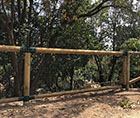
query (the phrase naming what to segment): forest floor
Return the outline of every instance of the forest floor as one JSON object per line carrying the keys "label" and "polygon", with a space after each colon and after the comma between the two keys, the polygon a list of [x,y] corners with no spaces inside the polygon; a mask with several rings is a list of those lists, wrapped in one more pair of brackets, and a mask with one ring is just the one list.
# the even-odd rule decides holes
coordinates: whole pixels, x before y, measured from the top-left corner
{"label": "forest floor", "polygon": [[[68,95],[56,97],[42,98],[43,99],[32,100],[24,105],[23,106],[23,102],[16,102],[4,104],[0,104],[0,118],[140,118],[140,89],[132,89],[129,91],[121,91],[117,90],[113,91],[94,92],[79,94],[72,95]],[[128,103],[127,99],[128,100],[130,101]],[[126,108],[123,107],[127,106],[126,107]]]}

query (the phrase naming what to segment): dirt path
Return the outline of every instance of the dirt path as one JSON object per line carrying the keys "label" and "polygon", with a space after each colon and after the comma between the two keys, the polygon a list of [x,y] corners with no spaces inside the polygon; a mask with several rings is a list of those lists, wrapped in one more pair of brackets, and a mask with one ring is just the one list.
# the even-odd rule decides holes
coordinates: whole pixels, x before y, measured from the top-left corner
{"label": "dirt path", "polygon": [[[140,118],[140,104],[139,106],[138,102],[140,99],[140,90],[136,89],[134,89],[130,91],[118,91],[106,93],[106,91],[102,92],[94,93],[95,92],[74,95],[70,95],[58,97],[45,98],[37,100],[32,100],[25,106],[24,107],[22,102],[18,102],[6,104],[1,104],[0,107],[0,118]],[[128,98],[131,102],[133,106],[133,108],[125,109],[121,107],[121,103],[123,100],[127,100]]]}

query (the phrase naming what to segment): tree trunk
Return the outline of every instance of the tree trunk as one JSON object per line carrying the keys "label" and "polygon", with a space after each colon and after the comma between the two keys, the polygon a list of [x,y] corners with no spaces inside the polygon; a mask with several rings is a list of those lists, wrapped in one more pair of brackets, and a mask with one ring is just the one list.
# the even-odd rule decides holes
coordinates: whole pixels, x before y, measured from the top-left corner
{"label": "tree trunk", "polygon": [[95,57],[95,61],[97,65],[98,69],[99,77],[99,82],[103,82],[103,73],[102,69],[101,62],[100,58],[96,55],[93,57]]}
{"label": "tree trunk", "polygon": [[[12,64],[14,71],[14,80],[15,92],[15,96],[22,96],[22,93],[20,89],[20,79],[19,81],[20,77],[19,74],[19,70],[18,66],[19,68],[18,64],[17,53],[15,52],[13,53],[12,54]],[[11,30],[7,27],[8,32],[10,40],[10,44],[12,45],[16,45],[15,44],[14,34],[12,30]]]}
{"label": "tree trunk", "polygon": [[114,55],[112,60],[111,58],[112,66],[112,68],[111,69],[108,77],[108,81],[111,81],[113,76],[115,66],[116,62],[116,57]]}
{"label": "tree trunk", "polygon": [[41,81],[42,77],[47,65],[49,64],[49,60],[50,56],[49,55],[45,55],[44,58],[43,58],[41,63],[39,67],[37,75],[36,75],[34,80],[33,81],[31,85],[31,93],[35,93],[34,92],[38,86],[39,81]]}
{"label": "tree trunk", "polygon": [[73,88],[73,80],[74,70],[74,66],[72,66],[70,70],[70,79],[71,77],[70,84],[70,90],[74,89]]}
{"label": "tree trunk", "polygon": [[[31,85],[31,94],[32,92],[33,94],[38,86],[40,80],[41,82],[41,80],[43,76],[43,74],[46,69],[48,64],[49,64],[51,57],[51,55],[47,54],[46,54],[42,60],[41,64],[39,65],[39,69],[37,74]],[[50,39],[50,40],[48,44],[48,48],[54,48],[55,46],[56,41],[55,38],[56,37],[58,36],[58,30]]]}
{"label": "tree trunk", "polygon": [[16,53],[14,53],[12,54],[12,58],[14,73],[14,83],[15,91],[15,95],[13,96],[22,96],[22,93],[20,89],[20,85],[19,78],[20,80],[19,73],[19,67],[18,69],[19,65],[18,67],[17,57]]}

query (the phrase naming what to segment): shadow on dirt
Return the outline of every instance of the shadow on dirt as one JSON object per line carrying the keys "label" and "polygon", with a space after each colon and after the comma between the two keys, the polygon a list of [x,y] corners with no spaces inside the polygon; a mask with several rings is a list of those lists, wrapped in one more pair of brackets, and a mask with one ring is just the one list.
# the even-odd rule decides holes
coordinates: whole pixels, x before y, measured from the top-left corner
{"label": "shadow on dirt", "polygon": [[[31,102],[26,103],[26,105],[20,105],[12,103],[12,105],[8,104],[4,104],[3,106],[0,106],[0,109],[3,110],[12,109],[16,109],[29,108],[29,110],[35,110],[36,107],[37,113],[47,114],[51,114],[50,118],[60,118],[58,117],[65,118],[69,118],[78,116],[79,114],[89,107],[94,106],[95,103],[100,105],[101,104],[106,104],[110,106],[111,107],[120,106],[121,101],[127,99],[126,95],[127,96],[132,94],[119,94],[125,92],[121,90],[111,90],[111,91],[93,92],[89,93],[77,94],[73,95],[69,95],[54,97],[40,99],[29,101]],[[137,92],[139,92],[138,90]],[[139,93],[138,95],[140,95]],[[43,118],[43,116],[41,117]]]}

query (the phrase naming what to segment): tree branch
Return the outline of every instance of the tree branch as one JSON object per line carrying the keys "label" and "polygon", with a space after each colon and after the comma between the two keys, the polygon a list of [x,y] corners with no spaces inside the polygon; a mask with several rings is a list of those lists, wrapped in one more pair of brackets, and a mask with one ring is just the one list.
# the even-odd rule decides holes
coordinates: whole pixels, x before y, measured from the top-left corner
{"label": "tree branch", "polygon": [[1,21],[3,26],[6,27],[6,24],[1,15],[0,13],[0,21]]}
{"label": "tree branch", "polygon": [[[79,16],[78,17],[78,18],[85,17],[90,17],[95,14],[99,12],[101,10],[102,10],[104,3],[105,3],[110,0],[103,0],[100,4],[91,10],[87,13],[86,14],[82,14]],[[104,7],[105,7],[105,6],[104,5]]]}
{"label": "tree branch", "polygon": [[32,10],[33,0],[30,0],[29,12],[28,17],[28,26],[30,30],[29,31],[27,41],[27,46],[30,46],[31,44],[31,39],[30,41],[31,37],[31,28],[30,24],[31,22],[31,18]]}
{"label": "tree branch", "polygon": [[123,6],[119,5],[115,5],[115,4],[106,5],[104,6],[105,3],[109,1],[112,1],[110,0],[103,0],[99,5],[88,12],[84,14],[79,15],[78,18],[86,17],[90,17],[98,13],[102,10],[106,8],[112,7],[115,8],[119,8],[129,10],[131,13],[132,11],[129,7],[125,6],[121,5]]}
{"label": "tree branch", "polygon": [[18,19],[20,23],[21,19],[20,21],[21,16],[21,9],[20,11],[21,7],[21,0],[17,0],[18,10]]}
{"label": "tree branch", "polygon": [[11,3],[11,29],[13,32],[14,23],[14,19],[15,11],[14,7],[15,9],[15,0],[12,0]]}
{"label": "tree branch", "polygon": [[[4,22],[4,20],[0,14],[0,19],[5,27],[9,36],[10,42],[12,45],[15,45],[14,40],[14,36],[13,31],[14,30],[10,29],[9,24],[9,19],[4,6],[4,1],[3,0],[1,1],[2,9],[4,12],[6,22],[5,20]],[[12,14],[14,15],[13,12]],[[12,22],[13,22],[13,21],[12,20]]]}
{"label": "tree branch", "polygon": [[27,1],[28,0],[24,0],[24,7],[22,11],[21,24],[24,23],[26,14]]}
{"label": "tree branch", "polygon": [[9,20],[9,19],[4,6],[4,1],[3,0],[1,1],[2,9],[4,12],[5,17],[6,19],[6,23],[5,21],[6,25],[7,26],[8,26]]}

